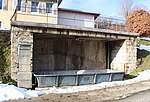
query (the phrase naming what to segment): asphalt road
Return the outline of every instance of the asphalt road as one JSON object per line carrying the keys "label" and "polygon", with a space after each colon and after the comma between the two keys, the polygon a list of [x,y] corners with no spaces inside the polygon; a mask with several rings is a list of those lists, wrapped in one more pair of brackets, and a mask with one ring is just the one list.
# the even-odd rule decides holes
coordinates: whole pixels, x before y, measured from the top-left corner
{"label": "asphalt road", "polygon": [[136,94],[134,94],[126,98],[120,100],[116,100],[113,102],[150,102],[150,90],[147,90]]}

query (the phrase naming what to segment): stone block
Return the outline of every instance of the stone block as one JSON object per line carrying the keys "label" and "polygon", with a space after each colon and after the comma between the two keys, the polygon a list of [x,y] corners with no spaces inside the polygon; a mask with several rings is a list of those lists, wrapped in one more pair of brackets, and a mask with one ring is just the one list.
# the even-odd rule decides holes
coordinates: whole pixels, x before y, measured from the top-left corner
{"label": "stone block", "polygon": [[32,88],[32,81],[18,81],[17,83],[18,87],[27,88]]}
{"label": "stone block", "polygon": [[19,68],[20,66],[19,71],[23,72],[27,72],[31,71],[31,64],[21,64],[20,63]]}
{"label": "stone block", "polygon": [[18,79],[17,77],[18,81],[32,81],[32,73],[30,72],[18,72],[18,77],[17,75]]}

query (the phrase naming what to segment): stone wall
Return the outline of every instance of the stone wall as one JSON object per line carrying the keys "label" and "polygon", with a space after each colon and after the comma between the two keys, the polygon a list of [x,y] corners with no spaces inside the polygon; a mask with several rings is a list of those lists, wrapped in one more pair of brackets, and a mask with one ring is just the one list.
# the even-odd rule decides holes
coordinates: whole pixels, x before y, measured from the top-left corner
{"label": "stone wall", "polygon": [[115,41],[111,42],[111,69],[116,70],[125,71],[126,73],[130,73],[132,71],[136,68],[136,58],[137,54],[136,43],[135,39],[131,39],[127,40]]}
{"label": "stone wall", "polygon": [[13,27],[11,33],[11,75],[12,79],[17,80],[18,82],[18,86],[30,88],[32,87],[32,72],[31,74],[32,68],[32,53],[30,53],[30,58],[29,62],[30,60],[29,65],[30,65],[28,69],[24,68],[26,69],[20,69],[19,66],[21,62],[21,60],[19,63],[20,56],[18,56],[22,53],[19,52],[21,45],[30,45],[31,49],[30,48],[30,52],[32,52],[33,46],[33,37],[32,33],[23,28],[15,27]]}

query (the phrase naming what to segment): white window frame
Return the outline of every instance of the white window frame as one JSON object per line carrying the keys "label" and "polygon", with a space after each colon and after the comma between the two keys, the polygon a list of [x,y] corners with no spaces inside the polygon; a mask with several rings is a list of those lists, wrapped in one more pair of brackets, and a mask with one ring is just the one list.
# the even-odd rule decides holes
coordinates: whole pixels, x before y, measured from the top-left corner
{"label": "white window frame", "polygon": [[45,14],[46,12],[46,2],[39,2],[38,7],[40,15],[41,14]]}
{"label": "white window frame", "polygon": [[[2,0],[2,9],[3,11],[7,11],[9,6],[8,7],[8,0]],[[6,2],[7,3],[6,6],[7,6],[5,10],[4,8],[4,2]]]}
{"label": "white window frame", "polygon": [[[23,12],[26,12],[27,8],[26,7],[26,1],[22,0],[21,3],[21,10],[19,11]],[[17,2],[17,4],[18,4],[18,3]]]}
{"label": "white window frame", "polygon": [[18,3],[18,0],[12,0],[12,11],[15,11],[16,7]]}

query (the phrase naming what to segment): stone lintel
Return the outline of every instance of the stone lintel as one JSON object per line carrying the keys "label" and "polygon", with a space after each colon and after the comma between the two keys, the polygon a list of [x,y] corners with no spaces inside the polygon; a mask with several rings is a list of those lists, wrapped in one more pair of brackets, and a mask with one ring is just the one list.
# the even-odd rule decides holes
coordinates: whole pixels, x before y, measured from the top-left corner
{"label": "stone lintel", "polygon": [[140,35],[137,33],[133,33],[129,32],[117,31],[102,29],[93,28],[77,27],[61,25],[51,24],[39,23],[23,22],[14,21],[12,22],[11,23],[13,27],[17,27],[21,28],[25,31],[29,31],[35,33],[47,33],[52,34],[63,35],[80,36],[96,37],[105,38],[110,38],[114,39],[112,38],[119,39],[129,39],[130,37],[135,38]]}

